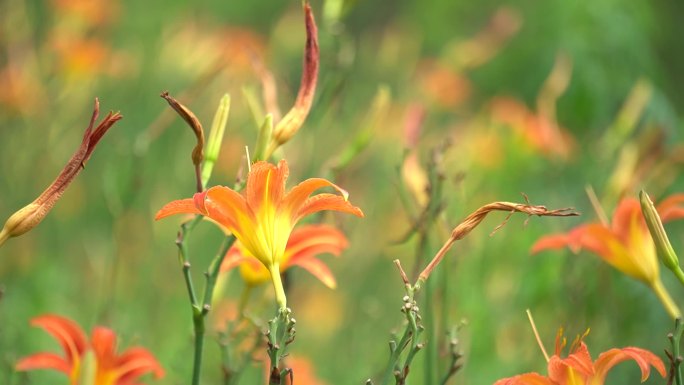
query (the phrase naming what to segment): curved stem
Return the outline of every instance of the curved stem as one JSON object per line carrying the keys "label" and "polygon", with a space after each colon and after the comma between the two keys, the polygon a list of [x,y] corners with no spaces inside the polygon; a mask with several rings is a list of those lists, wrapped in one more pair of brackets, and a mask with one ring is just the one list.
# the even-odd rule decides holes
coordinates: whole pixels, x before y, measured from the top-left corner
{"label": "curved stem", "polygon": [[677,268],[672,270],[674,274],[682,285],[684,285],[684,273],[681,268],[680,269],[677,265]]}
{"label": "curved stem", "polygon": [[650,286],[653,290],[670,316],[675,319],[683,317],[679,308],[671,297],[662,283],[663,282],[659,279]]}

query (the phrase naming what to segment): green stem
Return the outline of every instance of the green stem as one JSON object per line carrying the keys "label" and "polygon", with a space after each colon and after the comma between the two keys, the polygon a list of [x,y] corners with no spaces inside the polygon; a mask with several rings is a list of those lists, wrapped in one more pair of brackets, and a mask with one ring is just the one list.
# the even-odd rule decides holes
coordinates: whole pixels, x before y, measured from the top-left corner
{"label": "green stem", "polygon": [[280,274],[279,264],[277,263],[268,268],[271,278],[275,292],[276,300],[278,307],[280,312],[287,308],[287,300],[282,281]]}
{"label": "green stem", "polygon": [[674,333],[668,335],[672,345],[672,364],[675,370],[674,373],[675,381],[676,385],[684,385],[684,382],[682,378],[681,368],[680,353],[680,343],[682,335],[684,331],[684,326],[680,317],[675,320],[675,329]]}
{"label": "green stem", "polygon": [[192,385],[199,385],[200,381],[202,358],[203,360],[203,350],[205,329],[204,314],[199,309],[195,309],[193,316],[194,338],[194,359],[193,364]]}
{"label": "green stem", "polygon": [[676,268],[672,270],[674,274],[682,285],[684,285],[684,273],[682,270],[682,269],[677,266]]}
{"label": "green stem", "polygon": [[395,370],[396,365],[403,350],[409,341],[411,335],[410,331],[410,327],[411,326],[407,325],[404,331],[404,333],[399,343],[392,350],[388,364],[384,374],[380,383],[380,385],[385,385],[389,384]]}
{"label": "green stem", "polygon": [[665,288],[659,279],[653,283],[651,287],[670,316],[674,319],[681,318],[682,316],[681,311]]}

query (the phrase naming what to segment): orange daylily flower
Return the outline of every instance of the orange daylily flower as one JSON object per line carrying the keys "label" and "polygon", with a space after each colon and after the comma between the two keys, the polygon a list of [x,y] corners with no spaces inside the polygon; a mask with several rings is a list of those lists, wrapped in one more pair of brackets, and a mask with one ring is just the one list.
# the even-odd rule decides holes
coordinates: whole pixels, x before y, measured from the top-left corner
{"label": "orange daylily flower", "polygon": [[[542,237],[532,246],[532,253],[550,249],[559,249],[567,246],[576,253],[583,249],[589,250],[623,273],[643,282],[653,289],[673,317],[676,318],[680,313],[661,282],[659,271],[659,263],[654,243],[651,239],[648,228],[643,218],[639,201],[634,198],[624,198],[618,205],[614,213],[611,224],[593,223],[581,225],[564,234],[558,234]],[[684,208],[679,205],[684,202],[684,194],[676,194],[666,199],[661,203],[656,208],[663,222],[684,217]]]}
{"label": "orange daylily flower", "polygon": [[71,385],[80,385],[84,364],[84,355],[91,350],[94,354],[96,367],[93,385],[141,385],[137,378],[149,372],[153,373],[156,378],[164,377],[164,371],[152,354],[144,348],[138,347],[129,348],[120,355],[116,354],[116,334],[111,330],[104,327],[94,327],[89,343],[85,334],[77,324],[66,318],[54,315],[45,315],[33,319],[30,324],[42,328],[58,340],[64,351],[64,357],[51,353],[38,353],[22,359],[16,364],[16,369],[20,371],[39,369],[51,369],[63,372],[69,376]]}
{"label": "orange daylily flower", "polygon": [[[313,275],[330,288],[336,288],[336,280],[329,268],[321,261],[315,257],[319,254],[328,253],[338,256],[349,244],[343,233],[333,227],[326,225],[307,225],[294,229],[288,241],[280,266],[281,273],[291,267],[296,266],[303,268]],[[227,253],[221,267],[222,272],[228,271],[239,266],[241,276],[248,285],[257,285],[268,281],[270,277],[268,270],[252,255],[246,247],[237,241]]]}
{"label": "orange daylily flower", "polygon": [[569,355],[564,359],[559,356],[566,343],[560,330],[556,340],[556,353],[548,360],[548,377],[533,372],[499,380],[493,385],[603,385],[607,374],[616,364],[630,359],[635,361],[641,370],[641,383],[649,377],[651,365],[664,377],[666,376],[665,366],[661,359],[649,351],[634,347],[628,347],[620,349],[614,348],[600,354],[597,360],[593,361],[585,343],[579,338],[572,344]]}
{"label": "orange daylily flower", "polygon": [[[180,213],[201,214],[213,220],[234,234],[237,239],[249,253],[259,260],[270,273],[276,292],[276,298],[281,308],[287,306],[279,273],[290,235],[296,223],[305,216],[324,210],[342,211],[363,217],[362,211],[347,201],[348,193],[329,181],[319,178],[307,179],[286,193],[285,184],[289,171],[286,161],[282,159],[277,166],[263,161],[257,162],[252,166],[247,179],[245,191],[241,194],[230,188],[222,186],[215,186],[201,193],[195,194],[193,198],[174,201],[167,204],[155,215],[157,219]],[[313,192],[324,187],[332,187],[341,194],[324,193],[311,196]]]}

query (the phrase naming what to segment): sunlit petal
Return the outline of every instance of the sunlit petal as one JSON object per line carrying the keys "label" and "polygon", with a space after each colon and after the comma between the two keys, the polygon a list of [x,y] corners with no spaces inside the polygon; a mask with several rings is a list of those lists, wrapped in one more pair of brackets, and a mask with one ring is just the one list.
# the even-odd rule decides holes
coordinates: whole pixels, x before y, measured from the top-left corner
{"label": "sunlit petal", "polygon": [[346,212],[361,217],[365,216],[363,213],[358,207],[354,206],[342,196],[331,194],[324,194],[326,193],[313,196],[307,199],[300,207],[295,217],[295,222],[308,215],[324,210]]}

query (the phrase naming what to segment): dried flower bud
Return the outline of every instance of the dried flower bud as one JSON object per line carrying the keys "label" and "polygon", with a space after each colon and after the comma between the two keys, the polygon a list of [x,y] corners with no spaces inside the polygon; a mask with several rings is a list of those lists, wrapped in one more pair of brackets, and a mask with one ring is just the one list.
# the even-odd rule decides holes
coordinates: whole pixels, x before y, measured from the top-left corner
{"label": "dried flower bud", "polygon": [[69,161],[55,180],[38,198],[28,205],[11,215],[0,232],[0,246],[8,239],[21,235],[31,230],[40,223],[60,198],[68,186],[84,167],[99,141],[113,124],[123,117],[118,113],[109,112],[99,125],[93,129],[94,124],[99,114],[99,102],[96,98],[94,109],[89,125],[84,134],[82,142],[79,148]]}
{"label": "dried flower bud", "polygon": [[278,122],[273,132],[273,141],[272,150],[288,141],[300,128],[307,116],[311,107],[315,91],[317,81],[319,66],[319,48],[318,43],[317,28],[310,5],[307,2],[304,6],[306,31],[307,38],[305,49],[303,73],[299,91],[294,105],[286,115]]}
{"label": "dried flower bud", "polygon": [[160,96],[166,100],[169,104],[178,114],[182,118],[183,118],[193,131],[197,139],[197,143],[192,152],[192,161],[195,167],[198,193],[203,190],[202,179],[200,170],[204,155],[203,153],[204,149],[204,134],[202,126],[198,118],[194,114],[194,113],[175,99],[170,96],[168,92],[163,92]]}

